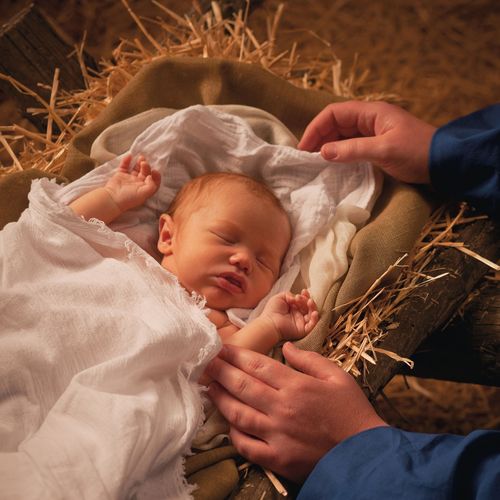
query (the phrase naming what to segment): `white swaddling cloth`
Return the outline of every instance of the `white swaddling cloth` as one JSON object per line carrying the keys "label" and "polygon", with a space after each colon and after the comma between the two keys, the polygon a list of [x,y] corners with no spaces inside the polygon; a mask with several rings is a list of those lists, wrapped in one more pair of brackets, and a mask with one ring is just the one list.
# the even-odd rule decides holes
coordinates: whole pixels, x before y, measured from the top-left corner
{"label": "white swaddling cloth", "polygon": [[[130,150],[133,155],[143,154],[162,174],[161,188],[144,206],[123,215],[109,227],[77,218],[65,204],[87,191],[105,183],[120,161],[119,156],[66,187],[44,180],[33,182],[29,206],[17,223],[8,224],[0,234],[0,496],[8,498],[87,499],[126,498],[137,490],[140,498],[189,498],[190,490],[183,477],[182,460],[203,418],[197,379],[221,345],[214,327],[206,318],[199,300],[187,295],[175,278],[153,259],[159,213],[165,210],[177,190],[189,179],[204,172],[221,170],[242,172],[264,180],[280,198],[289,213],[295,233],[279,279],[269,295],[290,288],[300,271],[299,254],[326,228],[333,230],[337,215],[341,226],[348,223],[353,227],[367,219],[378,190],[373,171],[368,164],[331,166],[316,154],[302,153],[290,147],[271,145],[258,138],[242,118],[197,105],[156,122],[135,139]],[[347,248],[354,229],[340,237],[335,233],[335,259],[346,263],[338,266],[340,277],[347,268]],[[233,311],[241,319],[247,318],[249,311]],[[310,257],[308,266],[322,268]],[[265,299],[249,317],[257,315]]]}
{"label": "white swaddling cloth", "polygon": [[[263,181],[281,201],[290,218],[293,229],[293,237],[282,267],[280,277],[269,293],[254,310],[228,310],[229,318],[239,326],[259,315],[269,297],[281,291],[290,290],[300,273],[301,283],[307,287],[320,309],[332,283],[344,275],[348,267],[348,248],[354,234],[366,221],[381,188],[382,178],[368,162],[345,164],[333,164],[323,159],[319,153],[311,153],[297,150],[295,138],[285,126],[270,114],[258,109],[239,105],[204,106],[198,105],[170,114],[174,110],[154,109],[124,121],[114,130],[104,132],[104,139],[98,137],[91,153],[101,159],[109,159],[104,164],[69,186],[61,199],[65,204],[87,191],[105,183],[119,163],[124,154],[130,153],[135,157],[142,153],[151,166],[163,173],[160,189],[144,205],[123,215],[110,226],[114,229],[122,231],[152,255],[156,255],[159,214],[167,209],[176,192],[189,180],[207,172],[224,171],[242,173]],[[279,144],[271,144],[258,137],[256,133],[266,136]],[[111,150],[121,153],[114,158]],[[150,125],[143,131],[144,124]]]}
{"label": "white swaddling cloth", "polygon": [[43,179],[33,184],[30,194],[30,206],[16,223],[8,224],[0,233],[0,499],[127,499],[150,476],[161,470],[160,479],[146,481],[148,496],[139,490],[139,498],[189,498],[190,489],[183,478],[183,459],[203,418],[203,410],[197,381],[209,360],[219,351],[220,343],[215,327],[206,317],[202,303],[189,296],[174,277],[122,233],[114,232],[99,222],[86,222],[56,200],[65,188]]}

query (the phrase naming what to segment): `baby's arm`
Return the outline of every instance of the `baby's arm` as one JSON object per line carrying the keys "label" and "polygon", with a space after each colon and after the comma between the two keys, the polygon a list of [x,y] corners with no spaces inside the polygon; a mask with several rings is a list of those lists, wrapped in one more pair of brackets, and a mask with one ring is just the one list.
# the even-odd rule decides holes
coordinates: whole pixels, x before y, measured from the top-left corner
{"label": "baby's arm", "polygon": [[253,321],[223,341],[225,343],[235,345],[263,353],[268,353],[272,347],[282,340],[297,340],[310,333],[318,321],[319,316],[315,302],[311,299],[307,290],[302,290],[301,294],[293,294],[289,292],[280,293],[272,297],[266,305],[261,315]]}
{"label": "baby's arm", "polygon": [[82,216],[86,219],[95,218],[102,220],[106,224],[110,223],[125,211],[141,205],[156,192],[160,184],[161,177],[159,172],[152,169],[142,156],[139,157],[132,171],[128,172],[133,157],[129,154],[121,162],[117,170],[104,186],[93,190],[74,200],[69,206],[76,214]]}
{"label": "baby's arm", "polygon": [[[214,311],[209,315],[209,319],[217,326],[218,332],[223,343],[235,345],[266,354],[281,340],[297,340],[310,333],[318,321],[319,316],[315,302],[311,299],[307,290],[302,290],[301,294],[294,294],[286,292],[275,295],[269,301],[260,316],[244,327],[238,330],[236,326],[229,323],[224,313],[225,321],[222,321],[220,314]],[[212,379],[204,373],[199,380],[199,384],[208,385]]]}

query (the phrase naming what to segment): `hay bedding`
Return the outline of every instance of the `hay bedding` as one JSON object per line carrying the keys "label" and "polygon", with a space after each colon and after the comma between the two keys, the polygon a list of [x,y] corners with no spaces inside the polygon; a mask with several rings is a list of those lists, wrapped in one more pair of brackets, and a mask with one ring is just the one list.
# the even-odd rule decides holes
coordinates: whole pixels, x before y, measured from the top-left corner
{"label": "hay bedding", "polygon": [[[278,26],[283,11],[280,7],[267,23],[268,31],[264,41],[259,41],[247,24],[243,14],[230,21],[222,19],[216,3],[211,13],[188,19],[179,16],[169,9],[159,5],[163,18],[152,21],[147,25],[130,9],[129,14],[143,34],[141,39],[123,40],[113,52],[114,61],[102,61],[99,75],[88,74],[83,67],[87,89],[69,94],[58,90],[58,77],[55,73],[50,102],[40,101],[40,108],[31,111],[44,114],[49,118],[46,134],[36,133],[21,126],[3,127],[0,138],[3,147],[12,160],[12,166],[3,170],[2,175],[20,170],[28,166],[55,173],[59,172],[64,162],[70,139],[100,112],[142,66],[162,55],[187,55],[197,57],[221,56],[259,65],[301,87],[323,89],[343,97],[396,99],[395,95],[373,93],[362,96],[368,74],[353,68],[347,78],[343,78],[341,63],[330,50],[330,59],[316,58],[312,61],[295,43],[287,51],[277,50]],[[373,287],[362,298],[350,305],[333,326],[323,348],[323,353],[356,375],[364,373],[376,360],[378,355],[396,355],[377,352],[376,342],[392,328],[391,318],[402,299],[430,278],[424,273],[436,245],[453,241],[453,233],[450,229],[450,219],[444,225],[449,229],[443,232],[443,222],[434,220],[423,234],[427,241],[420,245],[420,252],[409,266],[404,266],[400,279],[389,288]],[[486,395],[476,397],[476,401],[482,401],[487,414],[490,408]],[[16,154],[11,144],[22,140],[22,150]],[[58,135],[53,133],[52,123],[57,123],[62,132]],[[431,400],[433,394],[419,388],[419,392]],[[28,93],[33,90],[22,88],[21,82],[12,82]],[[404,391],[399,388],[396,397],[400,400]],[[156,30],[155,36],[151,36],[150,25]],[[406,396],[406,401],[412,401],[412,397]],[[405,406],[416,406],[411,402]]]}
{"label": "hay bedding", "polygon": [[[47,129],[44,134],[32,132],[18,125],[3,127],[0,141],[12,159],[12,167],[3,169],[2,175],[30,168],[56,174],[60,172],[64,164],[70,141],[84,126],[95,118],[142,67],[162,56],[222,57],[258,65],[300,87],[324,89],[340,97],[361,97],[354,94],[355,77],[353,73],[346,79],[341,79],[341,70],[336,61],[321,62],[317,61],[310,66],[300,60],[297,46],[293,45],[289,51],[275,52],[279,21],[283,13],[281,5],[267,23],[268,29],[267,38],[260,43],[248,26],[244,13],[240,11],[234,20],[223,19],[217,3],[213,3],[211,12],[193,17],[181,17],[167,7],[155,2],[164,17],[149,22],[157,29],[154,37],[144,22],[130,7],[126,0],[121,1],[143,35],[143,39],[122,40],[113,53],[113,61],[102,61],[100,74],[92,75],[81,63],[87,89],[69,93],[58,89],[58,71],[55,72],[50,98],[47,102],[32,90],[4,75],[20,91],[32,94],[40,102],[40,107],[29,110],[35,114],[47,115]],[[351,340],[328,342],[325,352],[335,352],[333,359],[346,369],[356,375],[361,373],[355,364],[374,363],[373,343],[381,336],[379,332],[373,340]],[[15,154],[10,142],[23,139],[23,148],[19,155]],[[373,325],[361,321],[363,334],[374,332]],[[388,95],[377,94],[365,98],[392,98]],[[83,46],[79,46],[75,54],[81,61]],[[349,315],[347,332],[356,322]],[[52,132],[55,123],[61,132],[57,135]],[[337,336],[338,322],[333,335]],[[371,349],[372,356],[364,352]],[[369,302],[373,308],[373,296]]]}
{"label": "hay bedding", "polygon": [[[113,61],[102,60],[100,74],[90,76],[82,65],[88,89],[70,94],[58,92],[58,74],[54,75],[51,100],[47,102],[40,100],[40,108],[31,111],[48,115],[47,133],[40,134],[28,129],[25,124],[2,128],[1,142],[12,161],[12,166],[1,170],[2,175],[28,167],[58,173],[63,165],[69,140],[87,123],[99,113],[142,66],[162,55],[221,56],[261,65],[276,74],[299,86],[326,90],[342,97],[362,97],[361,93],[374,85],[367,83],[368,73],[353,66],[346,78],[342,77],[342,66],[324,38],[316,37],[308,30],[297,31],[298,18],[304,16],[317,19],[317,11],[322,9],[326,16],[317,30],[323,35],[334,14],[338,17],[338,26],[350,24],[361,17],[339,6],[334,9],[325,9],[321,2],[315,2],[305,13],[292,3],[284,10],[282,5],[262,23],[262,8],[249,19],[258,32],[263,30],[259,26],[268,26],[264,41],[258,41],[257,36],[248,26],[241,12],[235,21],[223,20],[216,3],[212,13],[189,19],[179,16],[172,10],[159,4],[145,8],[149,15],[154,8],[164,18],[142,22],[126,1],[121,5],[109,1],[104,7],[103,19],[109,18],[118,19],[111,29],[130,31],[132,24],[142,32],[142,37],[122,41],[113,51]],[[355,343],[349,355],[341,354],[343,343],[337,339],[340,330],[351,332],[356,326],[350,311],[337,321],[325,349],[336,361],[345,360],[349,369],[357,370],[354,363],[360,358],[372,364],[373,358],[358,348],[363,340]],[[66,9],[59,10],[59,21],[65,24],[71,20],[68,16],[77,14],[85,19],[88,26],[93,18],[93,11],[78,12],[81,7],[68,5]],[[370,99],[398,100],[396,94],[371,93],[363,97]],[[287,29],[291,29],[294,40],[305,42],[300,45],[294,42],[288,50],[280,50],[287,39]],[[363,320],[363,331],[374,331],[374,318]],[[63,131],[56,138],[52,133],[52,125],[55,121]],[[23,151],[17,155],[13,151],[19,148],[19,139],[23,139]],[[23,91],[33,93],[32,89],[25,89],[20,82],[14,82]],[[107,39],[100,50],[106,51],[111,45]],[[377,78],[386,84],[388,79],[379,74]],[[399,302],[398,298],[387,311],[392,311]],[[373,309],[373,296],[369,295],[370,309]],[[370,17],[376,19],[380,18],[378,11]],[[277,34],[280,21],[285,26]],[[337,32],[336,38],[342,40],[342,35]],[[374,339],[384,334],[379,331]],[[363,44],[357,37],[357,45]],[[410,287],[404,285],[407,294]],[[127,9],[129,16],[123,16]],[[318,52],[318,45],[323,48]]]}

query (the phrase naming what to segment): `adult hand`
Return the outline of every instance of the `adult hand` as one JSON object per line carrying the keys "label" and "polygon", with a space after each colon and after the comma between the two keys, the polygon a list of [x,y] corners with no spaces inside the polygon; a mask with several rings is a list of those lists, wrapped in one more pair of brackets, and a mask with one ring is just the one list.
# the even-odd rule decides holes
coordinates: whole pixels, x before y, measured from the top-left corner
{"label": "adult hand", "polygon": [[325,159],[343,163],[365,160],[372,162],[396,179],[411,183],[429,183],[429,153],[431,140],[436,128],[418,119],[400,107],[383,102],[348,101],[348,102],[330,104],[317,115],[307,127],[297,148],[312,152],[321,150],[321,154]]}
{"label": "adult hand", "polygon": [[220,353],[208,366],[207,372],[214,380],[209,387],[209,396],[230,424],[230,435],[235,448],[246,458],[295,481],[301,481],[306,478],[320,459],[333,447],[343,440],[367,429],[387,425],[377,414],[353,378],[332,362],[318,354],[299,350],[290,343],[283,345],[283,352],[287,360],[295,370],[261,354],[226,344]]}

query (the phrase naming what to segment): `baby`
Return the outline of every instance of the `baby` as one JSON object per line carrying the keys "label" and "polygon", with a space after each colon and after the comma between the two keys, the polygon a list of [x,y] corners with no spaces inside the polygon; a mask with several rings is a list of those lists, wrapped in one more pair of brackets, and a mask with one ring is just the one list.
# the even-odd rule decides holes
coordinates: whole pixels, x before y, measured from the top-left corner
{"label": "baby", "polygon": [[[209,309],[208,318],[214,323],[223,342],[266,353],[281,340],[297,340],[308,334],[317,323],[319,315],[315,304],[306,290],[296,295],[289,292],[279,293],[269,300],[260,316],[241,329],[229,322],[226,310],[230,308],[253,308],[267,294],[278,277],[282,262],[291,240],[291,228],[287,215],[279,201],[269,189],[259,182],[241,174],[215,173],[201,176],[189,181],[177,194],[166,213],[161,215],[159,222],[159,237],[157,247],[162,256],[161,265],[177,277],[180,284],[189,292],[195,292],[205,298]],[[117,170],[104,187],[90,191],[70,204],[72,211],[86,219],[97,218],[108,224],[125,211],[141,205],[156,192],[160,184],[160,173],[149,166],[141,155],[131,170],[132,156],[123,159]]]}

